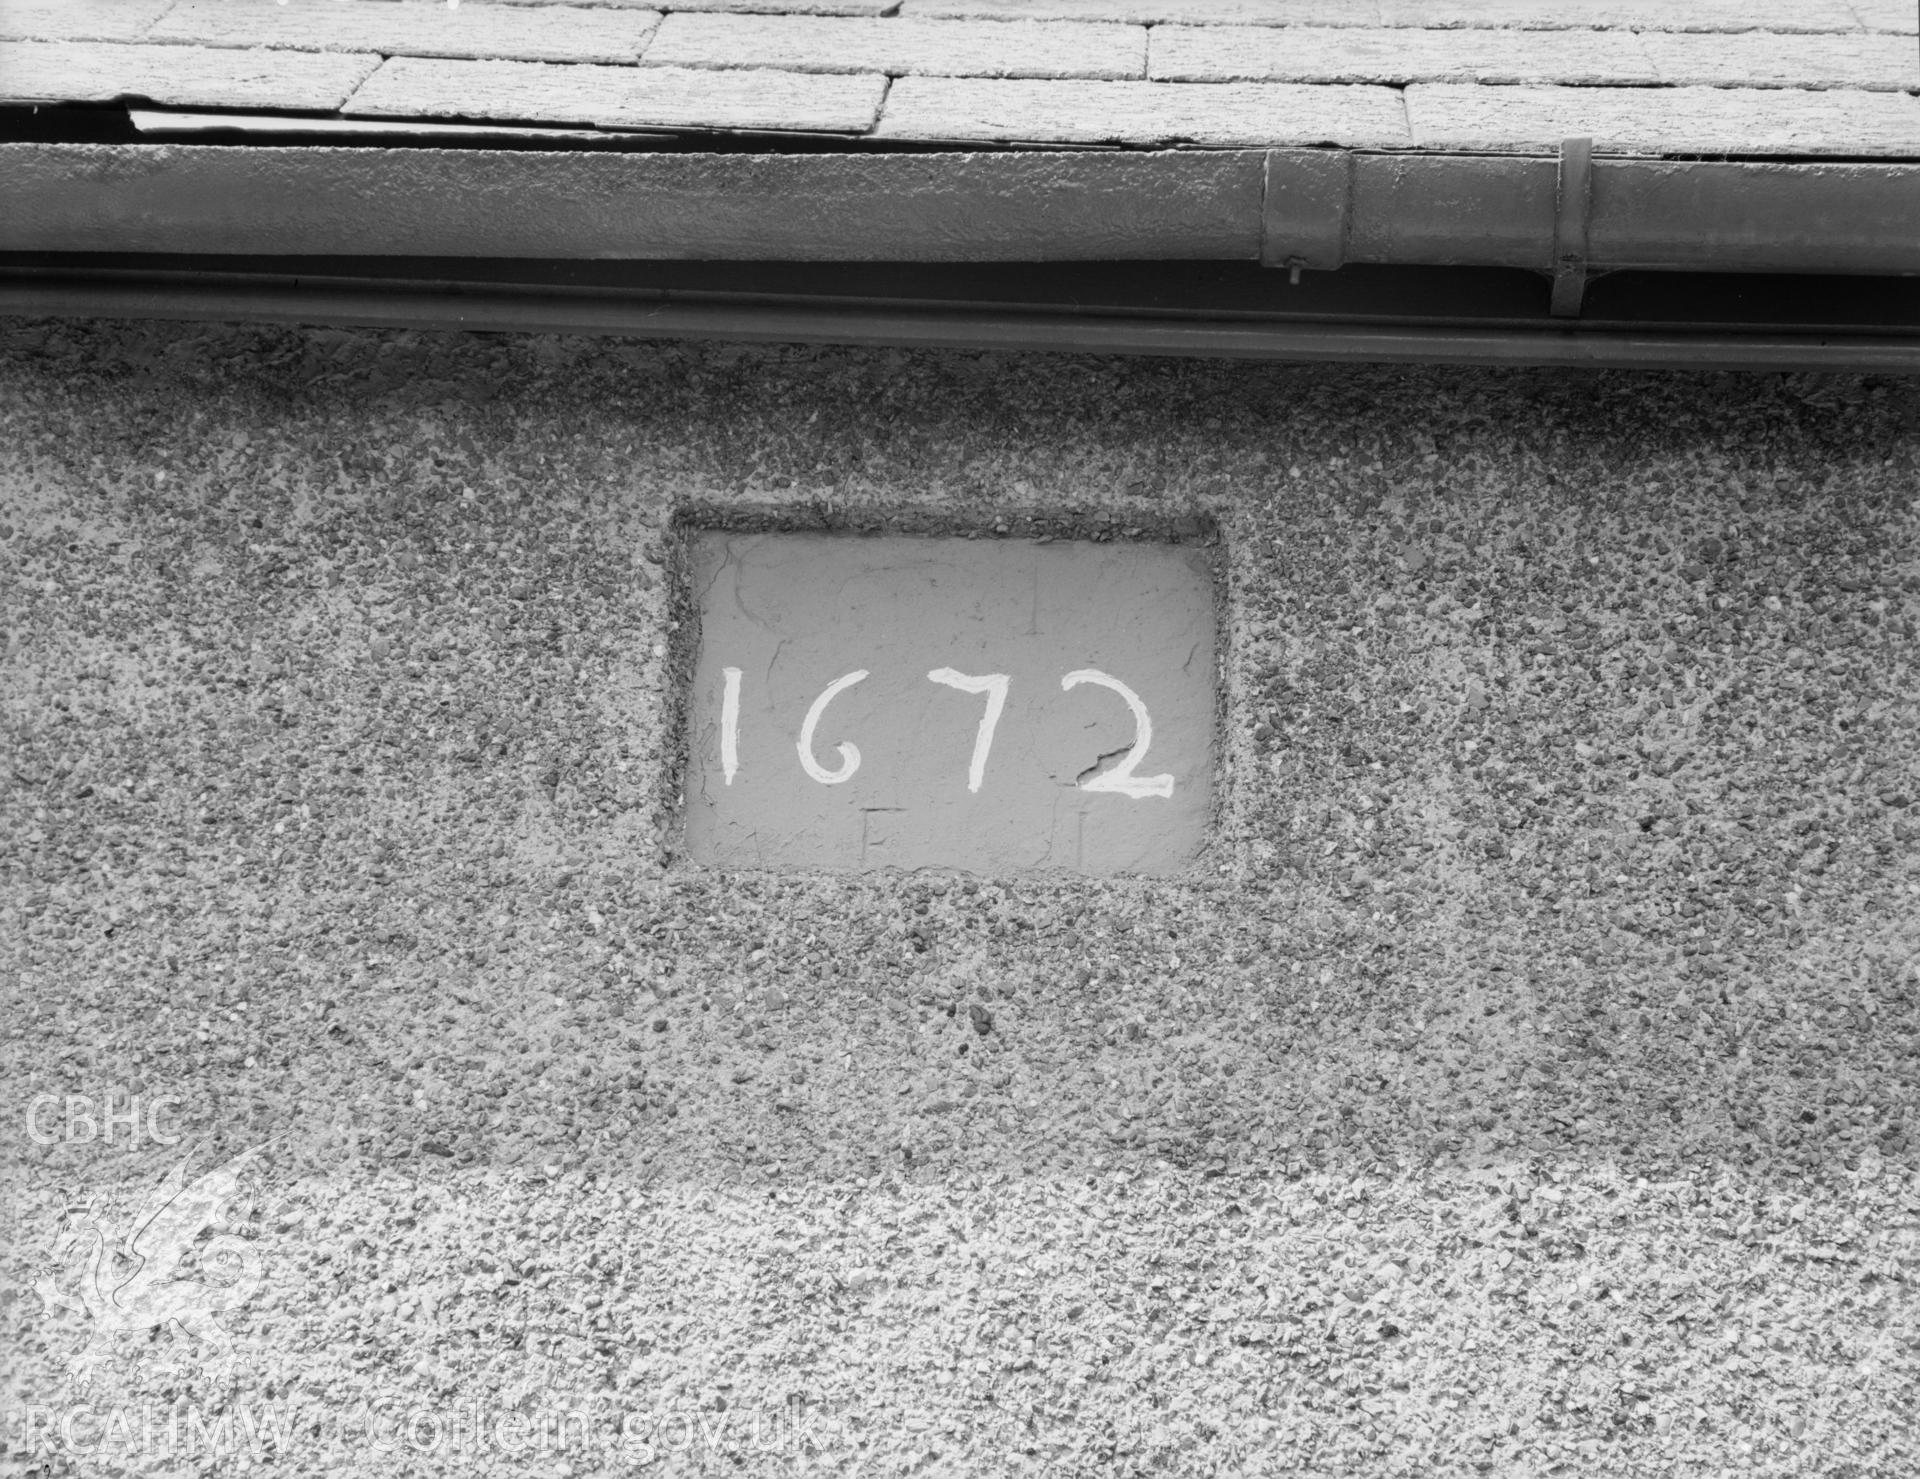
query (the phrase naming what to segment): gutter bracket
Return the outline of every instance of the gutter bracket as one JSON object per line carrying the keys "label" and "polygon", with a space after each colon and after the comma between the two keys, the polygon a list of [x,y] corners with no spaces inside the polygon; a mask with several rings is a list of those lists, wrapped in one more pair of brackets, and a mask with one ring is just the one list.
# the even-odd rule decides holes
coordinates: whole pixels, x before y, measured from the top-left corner
{"label": "gutter bracket", "polygon": [[1592,187],[1592,139],[1588,137],[1568,137],[1560,145],[1555,211],[1550,312],[1553,317],[1579,318],[1588,277],[1589,229]]}
{"label": "gutter bracket", "polygon": [[1288,268],[1291,282],[1297,283],[1301,269],[1335,270],[1344,264],[1352,211],[1353,161],[1352,151],[1325,149],[1273,149],[1266,152],[1264,163],[1260,260],[1263,266]]}

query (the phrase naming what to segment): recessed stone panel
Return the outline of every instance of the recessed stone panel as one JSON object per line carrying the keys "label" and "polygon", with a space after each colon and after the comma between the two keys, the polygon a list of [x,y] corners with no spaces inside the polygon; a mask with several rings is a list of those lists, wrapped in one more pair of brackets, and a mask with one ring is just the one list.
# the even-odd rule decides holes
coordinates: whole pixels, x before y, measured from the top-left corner
{"label": "recessed stone panel", "polygon": [[1204,843],[1211,807],[1215,704],[1214,580],[1209,550],[1174,544],[702,531],[691,534],[690,569],[699,621],[698,652],[688,704],[686,843],[694,861],[723,866],[843,869],[948,867],[983,872],[1042,870],[1166,874],[1183,870]]}

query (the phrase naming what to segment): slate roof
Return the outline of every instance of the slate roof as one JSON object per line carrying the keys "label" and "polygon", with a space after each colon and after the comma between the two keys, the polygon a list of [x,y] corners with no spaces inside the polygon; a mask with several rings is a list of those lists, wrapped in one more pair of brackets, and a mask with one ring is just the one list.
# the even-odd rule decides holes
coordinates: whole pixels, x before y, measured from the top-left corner
{"label": "slate roof", "polygon": [[1580,133],[1602,151],[1678,155],[1920,158],[1920,60],[1913,0],[688,0],[668,6],[524,0],[131,0],[0,0],[0,101],[137,102],[176,109],[293,112],[351,119],[464,120],[622,130],[769,131],[962,145],[1278,146],[1541,153]]}

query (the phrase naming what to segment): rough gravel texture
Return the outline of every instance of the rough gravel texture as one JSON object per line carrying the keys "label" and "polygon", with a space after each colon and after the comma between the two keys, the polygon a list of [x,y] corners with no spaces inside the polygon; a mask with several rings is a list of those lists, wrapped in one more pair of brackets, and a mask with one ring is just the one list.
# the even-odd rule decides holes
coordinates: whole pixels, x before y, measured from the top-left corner
{"label": "rough gravel texture", "polygon": [[[1920,744],[1920,391],[1901,381],[1302,368],[397,334],[11,322],[0,326],[0,547],[6,788],[0,803],[0,1388],[6,1473],[1897,1474],[1920,1466]],[[702,873],[676,857],[673,510],[695,502],[873,521],[1062,522],[1112,538],[1167,518],[1215,518],[1230,571],[1221,823],[1205,869],[1180,881]],[[60,1300],[86,1284],[73,1227],[123,1219],[184,1157],[193,1176],[255,1145],[240,1191],[211,1225],[258,1256],[259,1289],[223,1315],[234,1360],[174,1329],[111,1336],[87,1387],[66,1371],[99,1320]],[[28,1134],[112,1094],[171,1097],[179,1144]]]}

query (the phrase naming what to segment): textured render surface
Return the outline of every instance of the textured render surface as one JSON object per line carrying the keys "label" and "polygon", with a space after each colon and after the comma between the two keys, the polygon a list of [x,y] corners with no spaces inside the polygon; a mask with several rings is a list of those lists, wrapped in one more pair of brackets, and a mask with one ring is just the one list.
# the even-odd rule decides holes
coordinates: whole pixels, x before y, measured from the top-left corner
{"label": "textured render surface", "polygon": [[652,126],[863,132],[873,125],[885,91],[885,80],[877,77],[661,67],[641,69],[518,62],[469,62],[392,57],[358,90],[342,112],[355,117],[532,119],[589,123],[608,128]]}
{"label": "textured render surface", "polygon": [[1574,135],[1592,136],[1597,149],[1621,153],[1798,154],[1813,156],[1834,152],[1911,157],[1920,154],[1920,100],[1909,94],[1750,88],[1643,89],[1624,92],[1570,88],[1486,88],[1420,84],[1405,88],[1404,99],[1412,137],[1419,148],[1551,152],[1557,140]]}
{"label": "textured render surface", "polygon": [[30,102],[144,100],[167,106],[336,110],[379,63],[377,55],[319,54],[289,50],[240,50],[102,42],[9,42],[0,45],[0,100]]}
{"label": "textured render surface", "polygon": [[[1201,852],[1211,815],[1215,683],[1214,580],[1207,550],[1158,544],[698,531],[691,537],[690,582],[698,606],[699,648],[689,698],[686,846],[695,861],[723,866],[795,869],[956,868],[988,874],[1059,870],[1087,873],[1181,874]],[[866,673],[822,708],[808,753],[827,781],[808,773],[798,751],[803,724],[828,686],[854,672]],[[1117,681],[1144,706],[1146,749],[1126,695],[1098,682],[1062,680],[1090,669]],[[736,720],[726,724],[727,668],[737,672]],[[997,677],[999,695],[964,685]],[[848,770],[841,743],[853,744],[857,762]]]}
{"label": "textured render surface", "polygon": [[1366,31],[1297,27],[1201,27],[1166,25],[1151,30],[1150,75],[1157,80],[1211,81],[1268,80],[1402,84],[1415,81],[1648,85],[1660,79],[1641,35],[1622,31]]}
{"label": "textured render surface", "polygon": [[1394,147],[1411,141],[1399,94],[1387,88],[1354,86],[1320,89],[1288,84],[1213,84],[1189,87],[1147,82],[1033,82],[940,78],[903,78],[891,85],[876,132],[880,138],[1060,142],[1190,143],[1228,147],[1271,143]]}
{"label": "textured render surface", "polygon": [[1033,22],[996,22],[701,14],[668,17],[647,54],[648,63],[718,67],[779,67],[801,70],[919,75],[1136,78],[1145,75],[1146,31],[1142,27]]}
{"label": "textured render surface", "polygon": [[[1917,1470],[1916,1237],[1920,1216],[1920,409],[1911,380],[1382,371],[415,335],[0,324],[0,870],[0,1403],[13,1467],[83,1475],[294,1470],[339,1479],[633,1473],[1024,1475],[1653,1475],[1903,1476]],[[775,876],[660,861],[680,823],[659,783],[675,679],[669,517],[686,498],[805,510],[1113,527],[1189,509],[1218,517],[1233,575],[1218,862],[1193,878]],[[35,1289],[79,1287],[62,1213],[120,1221],[169,1173],[267,1143],[227,1226],[262,1259],[258,1293],[221,1316],[238,1357],[224,1372],[182,1333],[109,1335],[89,1387],[66,1368],[100,1326]],[[364,1405],[388,1419],[587,1413],[547,1455],[370,1443]],[[277,1424],[281,1451],[72,1453],[117,1405],[138,1421]],[[128,1141],[125,1095],[171,1096],[176,1145]],[[65,1098],[121,1114],[113,1142],[62,1137]],[[36,1096],[56,1096],[48,1145],[21,1133]]]}

